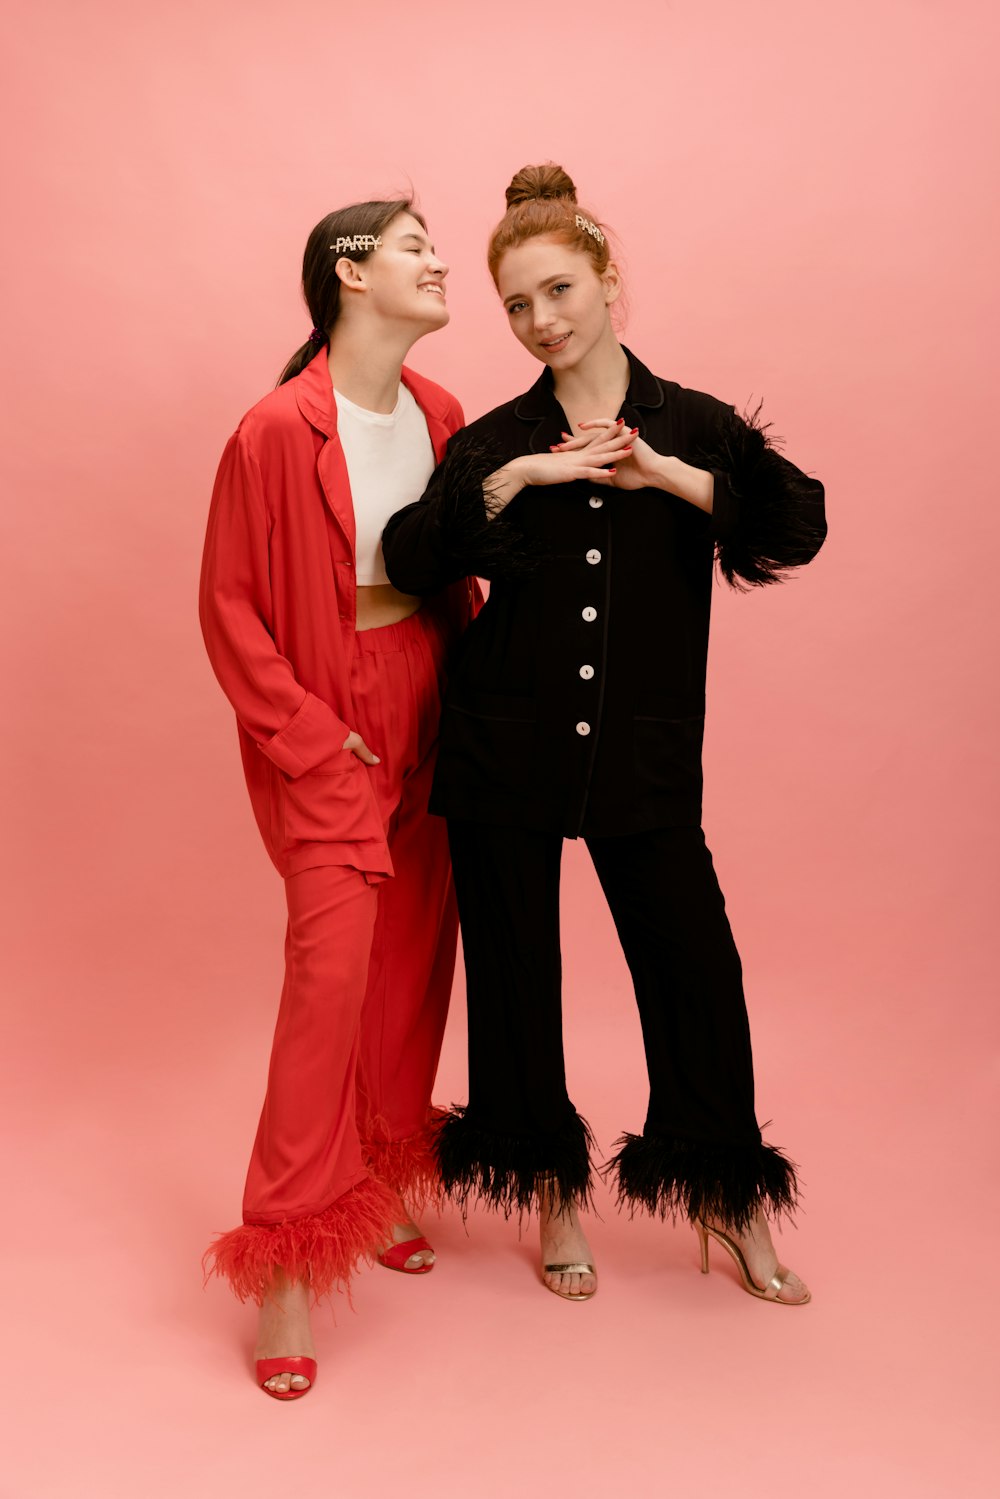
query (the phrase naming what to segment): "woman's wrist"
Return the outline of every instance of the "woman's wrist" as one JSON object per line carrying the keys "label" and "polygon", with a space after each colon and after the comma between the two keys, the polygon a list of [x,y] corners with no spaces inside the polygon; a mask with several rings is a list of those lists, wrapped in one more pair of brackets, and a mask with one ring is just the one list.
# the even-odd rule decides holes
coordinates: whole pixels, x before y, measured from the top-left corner
{"label": "woman's wrist", "polygon": [[657,486],[692,504],[708,514],[712,514],[714,491],[714,479],[711,472],[692,466],[673,456],[657,455],[656,476]]}
{"label": "woman's wrist", "polygon": [[484,489],[489,520],[497,517],[506,506],[528,483],[527,467],[530,463],[530,458],[523,457],[513,459],[486,479]]}

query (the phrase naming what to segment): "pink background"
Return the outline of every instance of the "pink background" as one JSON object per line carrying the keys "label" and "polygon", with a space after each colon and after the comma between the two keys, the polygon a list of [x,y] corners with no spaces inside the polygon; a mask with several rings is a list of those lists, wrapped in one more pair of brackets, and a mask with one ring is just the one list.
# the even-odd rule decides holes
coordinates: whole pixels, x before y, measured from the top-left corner
{"label": "pink background", "polygon": [[[315,0],[126,4],[24,6],[6,32],[7,312],[4,363],[5,811],[8,1180],[4,1496],[303,1494],[451,1496],[686,1494],[979,1496],[995,1492],[996,1196],[995,587],[997,12],[993,5],[866,0],[687,3],[332,6]],[[584,1308],[559,1303],[533,1277],[534,1238],[488,1218],[431,1222],[440,1265],[424,1282],[369,1272],[357,1284],[357,1314],[319,1323],[320,1384],[293,1409],[257,1395],[246,1367],[254,1319],[217,1285],[202,1293],[197,1262],[210,1232],[235,1222],[280,980],[283,897],[252,826],[231,718],[200,648],[194,592],[210,485],[225,438],[309,330],[296,282],[306,232],[331,207],[414,183],[451,272],[452,325],[416,348],[412,363],[459,394],[470,417],[529,385],[538,371],[506,330],[484,267],[483,247],[515,168],[553,157],[623,242],[631,311],[625,340],[659,373],[739,402],[761,395],[793,458],[827,482],[832,535],[816,563],[790,585],[743,598],[718,590],[711,666],[706,823],[746,965],[762,1118],[804,1168],[807,1209],[780,1252],[810,1280],[815,1304],[793,1315],[743,1297],[722,1263],[703,1281],[689,1231],[618,1219],[603,1193],[593,1234],[602,1292]],[[583,849],[567,848],[565,945],[571,1090],[604,1146],[642,1123],[645,1081],[627,976]],[[439,1080],[442,1102],[465,1096],[460,993]]]}

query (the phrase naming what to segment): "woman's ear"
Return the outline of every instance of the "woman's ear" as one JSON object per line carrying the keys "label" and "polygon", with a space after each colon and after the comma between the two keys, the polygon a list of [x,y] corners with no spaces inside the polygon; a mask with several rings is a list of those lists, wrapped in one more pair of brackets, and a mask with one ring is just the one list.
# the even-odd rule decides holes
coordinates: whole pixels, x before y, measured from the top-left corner
{"label": "woman's ear", "polygon": [[358,263],[346,256],[342,256],[335,265],[335,272],[345,289],[357,291],[366,290],[367,286],[361,273],[362,269]]}
{"label": "woman's ear", "polygon": [[610,260],[601,278],[605,293],[605,303],[609,306],[618,300],[623,290],[623,283],[617,265]]}

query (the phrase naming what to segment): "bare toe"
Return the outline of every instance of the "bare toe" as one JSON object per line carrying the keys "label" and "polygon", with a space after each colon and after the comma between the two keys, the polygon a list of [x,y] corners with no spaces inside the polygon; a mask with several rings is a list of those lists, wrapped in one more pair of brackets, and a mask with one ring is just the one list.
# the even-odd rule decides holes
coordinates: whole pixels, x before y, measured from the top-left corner
{"label": "bare toe", "polygon": [[811,1295],[807,1286],[795,1273],[790,1271],[785,1279],[782,1289],[778,1294],[778,1299],[793,1304],[798,1304],[810,1299]]}
{"label": "bare toe", "polygon": [[431,1266],[434,1262],[434,1256],[424,1251],[418,1251],[408,1257],[405,1263],[408,1269],[419,1269],[425,1266]]}

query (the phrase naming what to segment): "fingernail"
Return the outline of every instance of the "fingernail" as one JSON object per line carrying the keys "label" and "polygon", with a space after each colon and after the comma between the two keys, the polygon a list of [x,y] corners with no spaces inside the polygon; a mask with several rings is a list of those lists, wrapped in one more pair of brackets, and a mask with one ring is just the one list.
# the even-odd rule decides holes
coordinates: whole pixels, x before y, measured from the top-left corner
{"label": "fingernail", "polygon": [[624,424],[624,419],[620,417],[616,423],[620,426]]}
{"label": "fingernail", "polygon": [[550,445],[549,450],[551,452],[557,451],[561,445]]}
{"label": "fingernail", "polygon": [[637,427],[630,429],[633,434],[638,434],[638,427]]}
{"label": "fingernail", "polygon": [[571,436],[571,434],[566,432],[562,432],[561,435],[564,439],[568,440]]}
{"label": "fingernail", "polygon": [[373,763],[377,764],[381,763],[380,757],[374,755],[373,759]]}
{"label": "fingernail", "polygon": [[617,471],[615,467],[613,467],[606,471],[611,474],[615,474]]}

